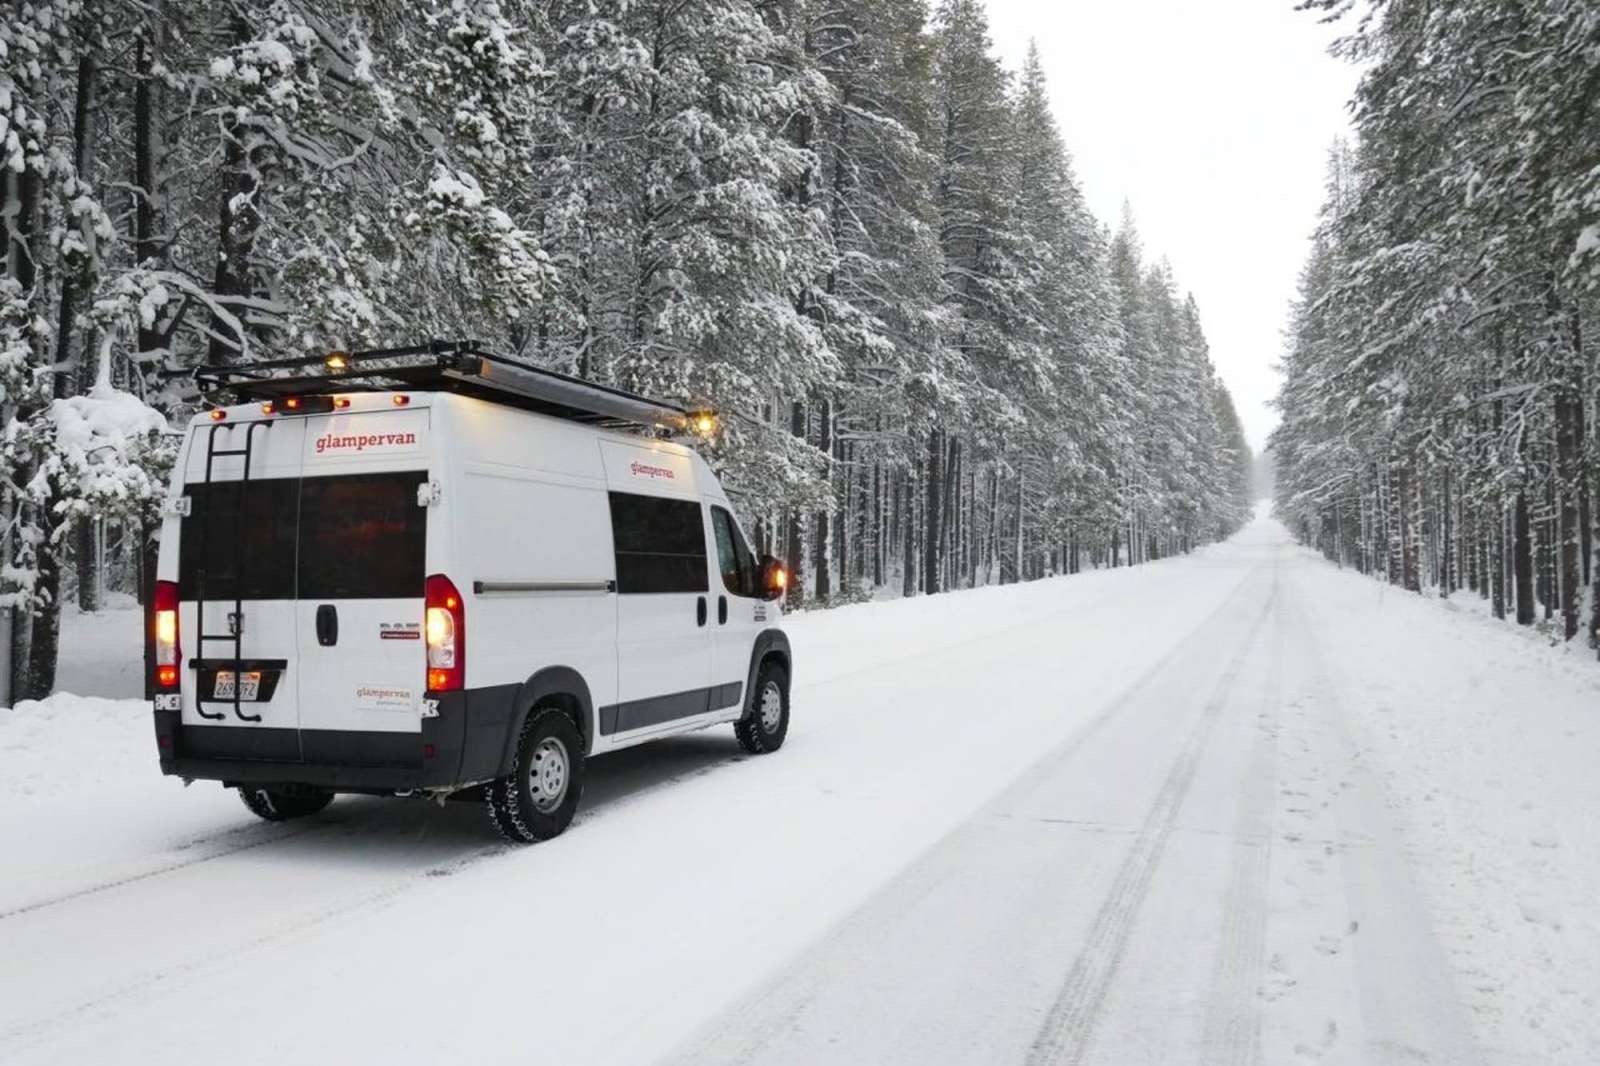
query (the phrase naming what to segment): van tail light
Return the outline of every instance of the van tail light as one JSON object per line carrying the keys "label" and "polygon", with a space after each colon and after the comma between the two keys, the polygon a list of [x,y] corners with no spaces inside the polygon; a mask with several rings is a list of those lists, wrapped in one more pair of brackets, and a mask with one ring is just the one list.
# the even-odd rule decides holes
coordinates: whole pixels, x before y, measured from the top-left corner
{"label": "van tail light", "polygon": [[176,582],[157,581],[155,585],[151,617],[154,652],[154,688],[159,691],[172,691],[178,688],[181,653],[178,610],[179,602],[179,588]]}
{"label": "van tail light", "polygon": [[427,576],[425,584],[425,634],[427,650],[427,689],[434,692],[455,691],[464,688],[465,646],[465,620],[463,600],[454,584],[443,574]]}

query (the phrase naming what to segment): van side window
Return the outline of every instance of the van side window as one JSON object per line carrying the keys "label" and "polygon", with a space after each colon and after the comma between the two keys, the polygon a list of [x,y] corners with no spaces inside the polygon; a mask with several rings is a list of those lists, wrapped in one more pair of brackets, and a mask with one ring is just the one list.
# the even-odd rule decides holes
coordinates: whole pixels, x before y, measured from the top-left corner
{"label": "van side window", "polygon": [[712,522],[717,547],[719,567],[726,590],[738,596],[751,597],[756,596],[759,579],[755,560],[730,512],[720,507],[712,506]]}
{"label": "van side window", "polygon": [[702,509],[698,502],[616,492],[609,493],[616,560],[617,589],[620,594],[707,592],[709,585]]}

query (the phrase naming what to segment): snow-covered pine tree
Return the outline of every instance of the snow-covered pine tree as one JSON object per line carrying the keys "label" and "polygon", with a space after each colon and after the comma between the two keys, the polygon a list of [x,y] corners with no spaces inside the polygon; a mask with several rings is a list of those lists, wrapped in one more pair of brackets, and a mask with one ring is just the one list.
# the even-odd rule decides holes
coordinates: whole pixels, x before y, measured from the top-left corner
{"label": "snow-covered pine tree", "polygon": [[[1491,600],[1493,611],[1532,625],[1542,612],[1565,640],[1585,627],[1585,585],[1595,582],[1595,449],[1586,425],[1597,359],[1587,339],[1595,313],[1596,247],[1600,245],[1600,185],[1584,135],[1600,104],[1595,51],[1600,25],[1590,5],[1566,0],[1530,5],[1467,2],[1444,16],[1427,4],[1398,0],[1371,6],[1341,47],[1368,67],[1357,93],[1358,149],[1336,155],[1320,239],[1302,282],[1282,399],[1279,506],[1304,536],[1332,554],[1411,588],[1431,587],[1447,595],[1463,584]],[[1315,9],[1350,6],[1314,0]]]}

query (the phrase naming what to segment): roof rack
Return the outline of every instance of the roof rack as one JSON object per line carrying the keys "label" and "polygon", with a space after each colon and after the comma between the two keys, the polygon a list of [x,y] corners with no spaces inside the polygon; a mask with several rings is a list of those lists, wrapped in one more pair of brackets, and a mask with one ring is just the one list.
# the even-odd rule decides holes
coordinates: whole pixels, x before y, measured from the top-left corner
{"label": "roof rack", "polygon": [[547,369],[527,365],[483,351],[474,340],[435,340],[425,345],[326,354],[232,366],[204,366],[193,369],[192,377],[203,396],[222,388],[233,392],[241,403],[320,391],[389,391],[397,388],[446,391],[598,426],[638,426],[675,433],[689,432],[707,414]]}

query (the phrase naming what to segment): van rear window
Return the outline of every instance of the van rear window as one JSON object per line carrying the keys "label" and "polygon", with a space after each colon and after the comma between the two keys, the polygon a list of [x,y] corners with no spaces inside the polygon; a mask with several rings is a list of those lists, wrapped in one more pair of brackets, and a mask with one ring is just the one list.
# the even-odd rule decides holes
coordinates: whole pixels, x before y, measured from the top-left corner
{"label": "van rear window", "polygon": [[298,596],[301,600],[420,597],[424,595],[426,509],[417,504],[417,487],[426,477],[420,472],[304,478],[301,482],[299,532]]}
{"label": "van rear window", "polygon": [[184,491],[192,499],[190,515],[182,521],[180,541],[180,582],[184,599],[194,599],[202,593],[209,600],[248,599],[330,599],[422,597],[424,584],[426,509],[416,505],[417,486],[427,478],[421,471],[303,478],[251,479],[241,503],[239,482],[190,483]]}
{"label": "van rear window", "polygon": [[295,577],[295,534],[299,487],[299,478],[251,479],[242,498],[240,482],[217,482],[186,485],[185,493],[191,500],[190,514],[182,520],[180,540],[180,585],[183,598],[268,600],[293,598]]}

